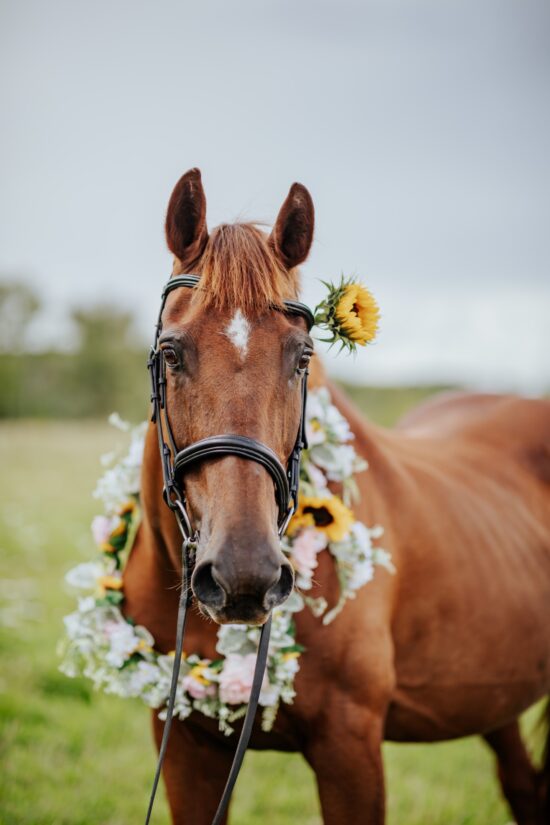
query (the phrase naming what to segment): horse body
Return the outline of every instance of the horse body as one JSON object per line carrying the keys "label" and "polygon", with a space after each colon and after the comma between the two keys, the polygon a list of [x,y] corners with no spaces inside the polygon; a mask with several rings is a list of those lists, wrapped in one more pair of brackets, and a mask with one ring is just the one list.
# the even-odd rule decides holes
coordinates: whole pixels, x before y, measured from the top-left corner
{"label": "horse body", "polygon": [[[307,647],[296,680],[297,696],[293,706],[282,705],[272,734],[255,731],[250,747],[315,752],[312,742],[334,735],[347,739],[365,715],[376,718],[383,738],[401,741],[433,741],[493,732],[515,721],[520,713],[550,691],[550,582],[549,513],[544,489],[542,452],[550,410],[548,402],[471,395],[439,400],[412,414],[393,432],[366,423],[337,388],[330,386],[333,400],[353,426],[357,451],[369,461],[369,469],[358,477],[360,496],[356,515],[366,523],[384,526],[382,543],[392,554],[396,575],[379,570],[331,626],[325,627],[306,611],[297,615],[298,639]],[[125,572],[126,611],[151,629],[162,651],[173,649],[179,575],[175,562],[180,539],[168,512],[159,505],[160,471],[153,429],[147,438],[145,491],[152,486],[153,517],[144,522]],[[190,619],[186,649],[214,657],[217,627],[195,612]],[[337,584],[327,552],[321,554],[314,595],[324,595],[332,605],[337,599]],[[194,717],[183,726],[223,746],[215,721]],[[353,749],[346,744],[346,763],[353,763]],[[368,736],[357,740],[357,749],[363,751]]]}
{"label": "horse body", "polygon": [[[517,715],[550,691],[550,515],[548,506],[550,402],[495,396],[460,395],[427,402],[391,431],[367,423],[337,387],[329,386],[335,404],[351,424],[357,452],[369,462],[369,469],[356,477],[361,495],[354,512],[360,521],[385,528],[380,544],[391,552],[396,574],[380,569],[326,628],[307,609],[296,615],[298,640],[306,647],[295,682],[297,694],[293,705],[281,705],[272,732],[254,731],[250,747],[301,751],[315,771],[325,825],[355,822],[383,825],[385,800],[381,745],[384,738],[405,741],[433,741],[481,733],[498,756],[501,783],[519,825],[544,825],[543,790],[522,745],[517,724]],[[143,521],[124,574],[126,614],[150,629],[163,653],[173,649],[180,575],[180,536],[172,516],[162,501],[162,475],[154,427],[147,434],[142,483]],[[217,731],[217,722],[196,713],[173,726],[164,773],[173,820],[178,825],[209,825],[230,767],[233,743]],[[240,458],[227,458],[191,476],[197,511],[216,493],[216,507],[229,520],[239,517],[234,530],[247,528],[254,506],[275,507],[269,496],[256,489],[262,471]],[[236,363],[227,374],[227,399],[235,398],[234,432],[264,425],[266,430],[249,433],[265,441],[271,422],[249,411],[256,400],[247,395],[242,364]],[[185,649],[214,658],[217,626],[196,609],[189,618]],[[331,606],[338,600],[338,586],[330,555],[320,553],[313,596],[323,595]],[[217,432],[215,395],[202,408],[211,432]],[[193,319],[193,305],[173,305],[167,311]],[[187,231],[195,258],[197,238],[205,231],[200,219],[197,231]],[[327,382],[316,361],[312,370],[312,386]],[[155,711],[152,722],[158,743],[163,729]],[[186,196],[194,200],[199,182],[194,175]],[[281,389],[273,390],[266,408],[275,409]],[[251,365],[261,375],[266,363],[265,354]],[[244,494],[234,481],[251,475]],[[201,216],[204,210],[200,201],[191,213]],[[178,254],[180,272],[190,267]],[[274,235],[289,238],[288,227]],[[275,350],[265,337],[265,353]],[[167,227],[177,219],[169,212]],[[204,509],[207,528],[212,516]],[[228,413],[224,399],[219,414]],[[261,333],[271,334],[264,322]]]}

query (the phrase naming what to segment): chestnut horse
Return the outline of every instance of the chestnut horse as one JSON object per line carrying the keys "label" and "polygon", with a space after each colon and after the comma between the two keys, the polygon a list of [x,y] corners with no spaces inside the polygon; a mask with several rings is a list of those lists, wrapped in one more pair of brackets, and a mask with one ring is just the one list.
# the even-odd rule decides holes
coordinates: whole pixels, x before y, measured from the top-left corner
{"label": "chestnut horse", "polygon": [[[324,823],[384,823],[385,795],[381,745],[383,740],[431,742],[480,733],[495,752],[502,786],[518,825],[548,824],[548,772],[535,772],[520,738],[517,716],[550,691],[550,514],[548,510],[550,403],[495,395],[456,394],[426,403],[390,432],[366,421],[332,384],[332,399],[351,424],[358,453],[369,461],[369,470],[357,476],[361,495],[355,516],[368,525],[384,525],[384,546],[391,551],[397,574],[380,569],[328,628],[306,609],[297,615],[297,638],[307,649],[300,661],[294,705],[281,705],[272,733],[255,728],[250,747],[301,752],[315,771]],[[179,180],[169,203],[166,225],[168,246],[175,257],[173,274],[198,273],[201,288],[171,292],[164,313],[162,342],[168,369],[168,406],[178,449],[209,435],[228,432],[250,436],[272,447],[284,465],[292,448],[300,414],[298,370],[311,346],[303,319],[272,310],[283,300],[296,298],[300,287],[296,267],[306,259],[312,242],[314,219],[312,200],[305,187],[294,183],[269,237],[251,224],[221,225],[209,235],[206,224],[206,203],[199,170],[191,170]],[[267,592],[280,580],[279,602],[288,591],[288,570],[276,539],[277,512],[271,476],[257,463],[230,456],[207,461],[189,471],[185,480],[190,512],[201,533],[192,585],[198,609],[189,617],[185,648],[214,659],[217,624],[229,621],[265,622]],[[142,483],[143,520],[125,572],[126,612],[153,632],[160,652],[173,650],[180,575],[180,537],[174,518],[162,500],[162,476],[155,431],[151,426],[146,441]],[[216,722],[195,712],[186,722],[175,720],[163,774],[174,824],[208,825],[215,811],[231,764],[235,740],[219,734]],[[339,588],[330,555],[321,553],[314,594],[336,603]],[[311,363],[311,386],[328,383],[316,358]],[[154,732],[158,744],[164,725],[153,712]]]}

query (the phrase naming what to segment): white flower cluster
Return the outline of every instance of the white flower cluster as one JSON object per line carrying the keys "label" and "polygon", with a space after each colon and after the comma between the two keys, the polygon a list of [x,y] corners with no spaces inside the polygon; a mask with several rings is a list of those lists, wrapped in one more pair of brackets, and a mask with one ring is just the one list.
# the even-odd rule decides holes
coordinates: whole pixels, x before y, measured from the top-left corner
{"label": "white flower cluster", "polygon": [[372,540],[380,538],[384,531],[379,525],[369,529],[361,522],[355,521],[351,527],[349,532],[341,541],[329,543],[329,548],[337,563],[337,568],[340,587],[340,596],[336,605],[323,616],[323,624],[329,624],[343,608],[347,599],[354,598],[357,591],[374,577],[374,565],[384,566],[390,573],[396,572],[389,553],[381,548],[373,547]]}
{"label": "white flower cluster", "polygon": [[[313,527],[305,527],[291,538],[285,537],[283,545],[290,557],[296,572],[297,585],[302,591],[311,589],[319,551],[327,548],[336,561],[340,588],[340,597],[337,604],[327,613],[324,600],[305,600],[319,616],[324,613],[323,623],[328,624],[339,614],[347,599],[354,598],[356,591],[373,578],[375,565],[385,566],[390,572],[394,571],[390,555],[384,550],[373,546],[372,541],[381,537],[383,530],[379,525],[369,529],[359,521],[354,521],[345,536],[340,541],[330,541],[322,531]],[[301,470],[302,489],[307,495],[322,499],[330,497],[329,482],[341,482],[346,502],[358,494],[353,475],[368,468],[367,462],[357,455],[353,445],[349,443],[354,437],[348,422],[331,401],[330,393],[325,386],[309,393],[307,406],[306,429],[308,449],[304,455]]]}
{"label": "white flower cluster", "polygon": [[326,488],[328,481],[339,482],[344,485],[344,491],[353,489],[353,475],[368,468],[367,462],[358,456],[350,442],[354,437],[348,422],[331,402],[330,393],[325,386],[309,393],[307,407],[306,433],[309,447],[304,467],[306,479],[317,488]]}
{"label": "white flower cluster", "polygon": [[93,496],[103,502],[107,516],[112,516],[120,506],[140,492],[140,480],[143,455],[145,434],[147,427],[147,421],[131,429],[117,414],[112,414],[109,419],[110,423],[117,428],[130,433],[130,446],[128,452],[115,464],[116,455],[111,454],[103,457],[103,462],[109,465],[102,477],[98,481]]}
{"label": "white flower cluster", "polygon": [[[78,609],[65,618],[66,637],[61,645],[63,659],[61,670],[70,677],[82,675],[92,680],[96,688],[124,697],[140,697],[149,707],[159,708],[161,719],[166,711],[174,660],[173,655],[160,654],[154,650],[155,641],[147,629],[127,621],[117,605],[124,595],[118,590],[111,596],[101,586],[106,577],[120,586],[120,560],[104,552],[99,561],[80,564],[66,575],[68,585],[88,594],[78,599]],[[294,617],[306,605],[326,623],[332,620],[356,591],[372,578],[376,563],[392,569],[389,553],[372,546],[372,540],[380,537],[382,529],[378,527],[370,529],[355,520],[341,541],[330,541],[322,530],[310,525],[283,539],[283,546],[296,570],[297,589],[282,606],[274,611],[267,666],[260,696],[263,711],[262,724],[266,731],[272,727],[280,701],[292,704],[295,694],[293,685],[302,648],[296,643]],[[218,720],[219,728],[227,734],[232,732],[231,724],[245,713],[251,689],[260,633],[259,628],[240,625],[227,625],[219,628],[217,647],[220,659],[210,660],[193,653],[182,660],[174,713],[182,720],[195,710]],[[309,394],[306,420],[309,448],[304,455],[301,472],[302,488],[306,494],[322,498],[330,496],[328,481],[340,482],[348,496],[353,494],[353,475],[367,467],[349,442],[354,438],[347,422],[332,403],[327,388],[322,388]],[[112,424],[130,433],[131,444],[128,454],[108,468],[98,483],[94,496],[103,500],[106,515],[96,517],[92,525],[94,537],[101,547],[118,521],[114,514],[130,499],[139,495],[145,424],[132,429],[117,416],[111,416]],[[328,612],[324,598],[312,599],[306,592],[312,588],[318,553],[327,548],[335,560],[341,589],[340,601]]]}

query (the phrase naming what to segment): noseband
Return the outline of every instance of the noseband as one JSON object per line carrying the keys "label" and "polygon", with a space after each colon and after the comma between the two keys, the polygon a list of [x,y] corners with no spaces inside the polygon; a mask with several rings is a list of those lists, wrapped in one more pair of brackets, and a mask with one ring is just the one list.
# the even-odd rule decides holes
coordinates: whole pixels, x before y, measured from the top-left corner
{"label": "noseband", "polygon": [[[168,414],[166,387],[166,365],[159,341],[162,325],[162,316],[168,295],[177,288],[195,288],[200,280],[195,274],[172,277],[163,290],[154,341],[147,364],[151,380],[152,420],[156,425],[163,477],[163,496],[167,505],[174,513],[183,538],[182,549],[182,583],[178,611],[175,656],[167,712],[155,775],[145,823],[149,823],[166,751],[173,714],[182,654],[187,609],[192,598],[190,575],[199,538],[188,511],[183,480],[185,470],[205,460],[232,455],[258,463],[265,468],[272,477],[278,509],[277,525],[279,537],[283,535],[297,506],[301,452],[307,445],[305,429],[305,416],[308,369],[303,370],[301,388],[301,412],[295,443],[285,468],[273,450],[258,440],[240,434],[222,434],[206,437],[180,450],[177,449]],[[271,625],[271,614],[262,628],[250,698],[229,776],[212,825],[219,825],[225,813],[241,766],[251,733],[266,665]],[[280,306],[274,306],[274,310],[304,318],[309,332],[315,320],[310,309],[300,302],[287,300]]]}

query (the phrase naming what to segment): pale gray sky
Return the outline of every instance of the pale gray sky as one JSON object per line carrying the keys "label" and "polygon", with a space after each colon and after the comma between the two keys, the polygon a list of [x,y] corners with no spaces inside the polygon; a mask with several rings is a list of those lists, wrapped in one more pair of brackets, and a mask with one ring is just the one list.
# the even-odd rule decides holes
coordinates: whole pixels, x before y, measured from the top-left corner
{"label": "pale gray sky", "polygon": [[310,187],[317,209],[316,244],[304,271],[305,298],[313,302],[321,294],[315,280],[356,273],[373,289],[384,312],[379,341],[354,361],[341,358],[331,366],[338,374],[362,382],[460,381],[475,386],[539,391],[550,386],[549,349],[550,263],[550,7],[547,0],[205,0],[95,0],[2,0],[0,25],[1,115],[0,275],[25,277],[36,285],[47,304],[47,317],[35,334],[40,342],[67,341],[67,308],[106,300],[135,310],[143,334],[148,336],[171,261],[164,247],[163,218],[170,190],[181,173],[195,164],[202,169],[211,225],[236,218],[272,220],[294,179]]}

